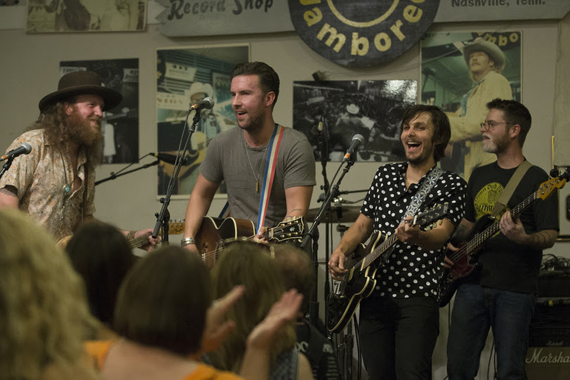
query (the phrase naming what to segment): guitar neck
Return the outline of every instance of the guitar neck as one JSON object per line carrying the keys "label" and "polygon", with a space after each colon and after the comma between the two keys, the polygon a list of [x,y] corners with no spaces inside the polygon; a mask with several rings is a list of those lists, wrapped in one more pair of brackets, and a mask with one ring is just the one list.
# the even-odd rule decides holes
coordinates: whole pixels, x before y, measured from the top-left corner
{"label": "guitar neck", "polygon": [[150,232],[142,235],[136,238],[129,239],[128,241],[131,248],[131,249],[138,248],[139,248],[149,242],[148,238],[151,234]]}
{"label": "guitar neck", "polygon": [[[480,246],[480,245],[493,236],[500,230],[500,218],[497,220],[483,231],[475,235],[475,237],[466,244],[466,250],[468,255],[472,255]],[[532,202],[536,200],[538,196],[538,192],[534,192],[528,197],[512,209],[511,212],[512,218],[515,219],[519,217],[522,213]]]}
{"label": "guitar neck", "polygon": [[377,247],[369,254],[362,259],[357,265],[357,266],[361,264],[363,269],[369,266],[375,260],[393,245],[397,242],[397,237],[395,233],[387,237],[385,241],[383,242]]}

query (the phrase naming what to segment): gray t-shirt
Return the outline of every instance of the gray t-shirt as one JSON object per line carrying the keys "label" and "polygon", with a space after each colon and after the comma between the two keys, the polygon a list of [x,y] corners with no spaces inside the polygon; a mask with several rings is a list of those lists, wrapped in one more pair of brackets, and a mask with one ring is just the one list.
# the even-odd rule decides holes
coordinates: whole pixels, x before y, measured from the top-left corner
{"label": "gray t-shirt", "polygon": [[[259,209],[261,186],[264,181],[264,176],[268,145],[254,149],[246,143],[241,129],[237,127],[217,135],[209,144],[204,161],[200,167],[200,173],[208,180],[215,183],[226,182],[231,217],[250,220],[256,223]],[[285,217],[287,211],[285,193],[285,189],[300,186],[315,186],[315,161],[311,146],[303,134],[290,128],[285,129],[279,149],[277,163],[264,226],[273,227]],[[258,180],[260,185],[260,193],[256,192],[256,184]]]}

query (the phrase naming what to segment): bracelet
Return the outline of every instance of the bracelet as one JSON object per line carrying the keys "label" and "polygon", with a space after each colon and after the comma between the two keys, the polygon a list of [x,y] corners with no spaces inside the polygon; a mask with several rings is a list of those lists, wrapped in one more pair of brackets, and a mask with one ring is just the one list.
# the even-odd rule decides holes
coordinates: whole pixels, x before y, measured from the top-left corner
{"label": "bracelet", "polygon": [[195,239],[191,237],[187,237],[182,239],[180,244],[182,248],[183,247],[184,247],[191,244],[196,245]]}

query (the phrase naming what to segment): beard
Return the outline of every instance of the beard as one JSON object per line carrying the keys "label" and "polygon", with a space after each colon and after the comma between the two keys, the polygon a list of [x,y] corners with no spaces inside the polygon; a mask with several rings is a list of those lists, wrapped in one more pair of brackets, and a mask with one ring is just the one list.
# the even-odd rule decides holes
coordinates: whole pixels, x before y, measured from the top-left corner
{"label": "beard", "polygon": [[[79,113],[75,112],[70,115],[67,123],[66,124],[67,131],[72,142],[76,143],[81,146],[92,148],[103,142],[103,136],[101,130],[101,118],[95,116],[85,119]],[[98,121],[98,127],[94,128],[91,123],[91,121]]]}
{"label": "beard", "polygon": [[248,113],[248,114],[250,118],[245,125],[241,126],[238,121],[238,125],[241,129],[246,131],[250,133],[254,133],[259,131],[263,128],[263,124],[264,118],[262,114],[255,115]]}
{"label": "beard", "polygon": [[505,135],[496,137],[483,142],[483,151],[494,154],[501,153],[506,150],[509,144],[509,140],[506,134]]}

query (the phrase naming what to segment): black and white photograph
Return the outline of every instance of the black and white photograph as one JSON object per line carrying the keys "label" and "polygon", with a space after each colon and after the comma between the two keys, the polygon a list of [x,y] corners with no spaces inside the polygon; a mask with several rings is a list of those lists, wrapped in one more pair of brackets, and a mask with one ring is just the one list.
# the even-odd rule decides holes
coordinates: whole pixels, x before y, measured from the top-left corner
{"label": "black and white photograph", "polygon": [[[405,160],[405,155],[400,141],[401,125],[401,118],[406,107],[416,103],[417,95],[417,81],[411,80],[355,80],[351,81],[294,81],[293,128],[305,134],[314,149],[315,157],[318,161],[325,155],[332,161],[341,162],[355,135],[361,135],[364,141],[359,147],[356,157],[356,161],[391,162]],[[322,145],[319,141],[326,142]]]}
{"label": "black and white photograph", "polygon": [[26,32],[31,33],[101,32],[120,31],[142,31],[146,30],[147,6],[147,1],[133,0],[28,0],[28,8],[26,24]]}
{"label": "black and white photograph", "polygon": [[[199,173],[198,168],[204,159],[209,142],[219,133],[236,126],[237,122],[232,107],[232,99],[230,90],[231,80],[231,73],[236,64],[249,61],[249,45],[232,45],[202,46],[189,48],[157,49],[157,116],[158,152],[176,155],[181,148],[186,163],[181,168],[173,190],[173,195],[189,195],[194,187]],[[188,115],[192,106],[207,97],[215,103],[211,109],[201,109],[200,119],[188,144],[186,146],[187,132],[193,121],[194,112]],[[165,194],[175,166],[171,163],[161,162],[158,175],[158,195]],[[223,183],[218,190],[218,194],[225,194],[225,187]]]}
{"label": "black and white photograph", "polygon": [[0,6],[7,6],[20,5],[20,0],[0,0]]}
{"label": "black and white photograph", "polygon": [[70,72],[84,70],[93,71],[99,74],[106,87],[112,88],[123,94],[123,101],[115,108],[105,111],[101,125],[103,136],[103,164],[128,163],[138,162],[139,152],[139,59],[118,59],[113,60],[67,61],[60,63],[60,74],[64,75]]}

